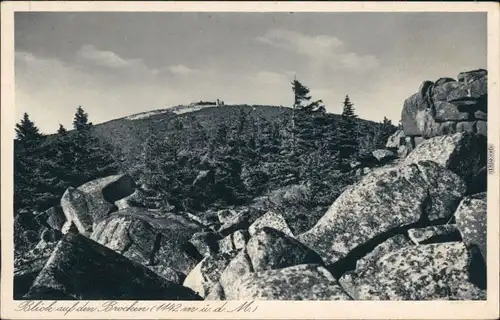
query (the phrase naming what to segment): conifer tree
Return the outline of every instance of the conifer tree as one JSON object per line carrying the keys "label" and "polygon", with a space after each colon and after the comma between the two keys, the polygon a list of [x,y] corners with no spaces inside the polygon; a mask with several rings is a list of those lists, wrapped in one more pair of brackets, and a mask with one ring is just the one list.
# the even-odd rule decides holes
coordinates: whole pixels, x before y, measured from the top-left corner
{"label": "conifer tree", "polygon": [[74,138],[60,141],[65,145],[66,152],[65,157],[68,160],[65,166],[67,178],[73,186],[78,186],[88,181],[116,173],[119,170],[117,164],[111,156],[110,147],[101,141],[91,133],[92,123],[88,121],[88,115],[80,105],[75,114],[73,123],[76,133]]}
{"label": "conifer tree", "polygon": [[352,119],[357,118],[354,111],[354,106],[350,99],[348,95],[347,94],[343,103],[343,111],[342,115],[343,117]]}
{"label": "conifer tree", "polygon": [[92,124],[88,122],[88,114],[84,112],[83,108],[79,105],[75,114],[73,122],[73,126],[76,131],[77,129],[77,132],[81,132],[85,130],[89,129]]}
{"label": "conifer tree", "polygon": [[36,126],[33,121],[31,121],[28,114],[24,113],[23,117],[20,122],[16,125],[15,129],[16,133],[16,139],[24,144],[25,143],[37,142],[43,137],[39,130]]}
{"label": "conifer tree", "polygon": [[43,142],[43,135],[39,131],[34,122],[30,120],[28,114],[25,113],[20,123],[16,124],[16,139],[14,142],[14,207],[16,211],[23,209],[31,210],[44,210],[54,203],[57,198],[54,187],[57,183],[57,181],[50,171],[51,168],[50,155],[43,151],[47,148]]}
{"label": "conifer tree", "polygon": [[67,135],[68,132],[67,131],[65,127],[61,124],[59,124],[58,132],[57,130],[58,135],[63,136]]}

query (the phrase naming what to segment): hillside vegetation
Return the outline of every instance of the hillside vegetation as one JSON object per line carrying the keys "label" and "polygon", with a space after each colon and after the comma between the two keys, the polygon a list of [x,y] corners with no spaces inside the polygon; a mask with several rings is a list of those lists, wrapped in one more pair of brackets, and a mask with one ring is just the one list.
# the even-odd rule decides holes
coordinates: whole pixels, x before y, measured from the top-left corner
{"label": "hillside vegetation", "polygon": [[[15,210],[42,211],[56,204],[68,186],[75,187],[94,178],[120,172],[129,173],[140,186],[134,197],[136,205],[159,209],[165,212],[187,212],[203,216],[217,209],[238,206],[248,206],[257,210],[273,210],[282,214],[296,232],[301,232],[311,227],[340,193],[356,179],[350,164],[360,161],[370,161],[372,151],[384,147],[386,139],[397,129],[388,121],[380,123],[357,119],[352,102],[346,97],[343,115],[327,114],[321,100],[311,102],[308,89],[296,80],[293,84],[294,106],[290,108],[271,106],[231,105],[205,108],[197,111],[177,115],[169,112],[155,114],[150,117],[133,120],[123,118],[92,126],[81,106],[75,115],[74,130],[68,131],[61,127],[58,134],[47,137],[40,135],[28,116],[19,124],[16,151]],[[27,137],[19,132],[29,126],[35,133]]]}

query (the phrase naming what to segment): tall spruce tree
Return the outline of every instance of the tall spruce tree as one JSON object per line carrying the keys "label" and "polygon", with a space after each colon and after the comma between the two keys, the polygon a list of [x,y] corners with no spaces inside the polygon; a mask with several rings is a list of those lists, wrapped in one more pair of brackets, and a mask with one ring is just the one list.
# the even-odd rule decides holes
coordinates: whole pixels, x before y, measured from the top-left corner
{"label": "tall spruce tree", "polygon": [[88,121],[88,115],[80,105],[76,111],[73,123],[76,133],[74,137],[63,142],[67,143],[66,156],[68,162],[65,166],[67,170],[68,178],[71,182],[73,186],[78,186],[90,180],[117,173],[118,167],[112,156],[110,146],[100,141],[97,137],[92,134],[92,123]]}
{"label": "tall spruce tree", "polygon": [[80,105],[76,112],[74,117],[73,124],[74,129],[80,132],[87,130],[92,126],[92,125],[93,124],[88,122],[88,115],[83,109]]}
{"label": "tall spruce tree", "polygon": [[337,148],[339,151],[339,156],[341,161],[345,164],[349,162],[356,153],[358,146],[358,126],[355,120],[357,117],[354,111],[354,106],[347,94],[343,103],[343,109],[342,118],[340,122],[340,125],[337,131]]}
{"label": "tall spruce tree", "polygon": [[44,141],[44,137],[39,131],[34,122],[30,120],[26,112],[15,128],[16,132],[16,139],[14,142],[14,207],[16,211],[23,209],[30,211],[36,210],[40,211],[46,209],[56,201],[57,195],[54,188],[57,183],[57,179],[53,175],[51,171],[52,166],[50,153],[45,152],[46,148]]}
{"label": "tall spruce tree", "polygon": [[354,106],[350,99],[348,95],[346,95],[346,96],[343,103],[343,110],[342,115],[343,117],[352,119],[357,118],[354,111]]}
{"label": "tall spruce tree", "polygon": [[31,121],[28,114],[24,113],[23,117],[19,123],[15,127],[16,135],[16,139],[22,143],[37,143],[43,136],[39,131],[39,130],[36,126],[33,121]]}

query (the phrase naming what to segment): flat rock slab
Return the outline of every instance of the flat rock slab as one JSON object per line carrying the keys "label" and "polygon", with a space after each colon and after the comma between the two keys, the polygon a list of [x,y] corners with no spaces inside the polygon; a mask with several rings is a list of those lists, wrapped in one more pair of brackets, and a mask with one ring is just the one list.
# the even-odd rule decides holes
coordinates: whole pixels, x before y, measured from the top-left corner
{"label": "flat rock slab", "polygon": [[111,300],[115,299],[136,300],[198,300],[202,299],[191,290],[164,279],[152,271],[93,241],[79,234],[71,232],[65,235],[55,249],[47,263],[36,279],[25,298],[39,300],[59,298],[64,299],[91,300]]}
{"label": "flat rock slab", "polygon": [[470,256],[463,242],[450,242],[448,243],[432,244],[406,247],[385,255],[374,264],[367,268],[346,274],[339,281],[345,290],[356,300],[482,300],[486,298],[486,291],[472,284],[469,269]]}
{"label": "flat rock slab", "polygon": [[390,230],[418,222],[422,219],[433,220],[451,217],[454,212],[460,200],[466,192],[465,184],[459,176],[433,162],[419,162],[419,163],[375,170],[367,175],[359,182],[347,188],[335,201],[325,214],[314,227],[299,236],[298,240],[305,244],[320,254],[325,262],[332,264],[347,256],[351,250]]}
{"label": "flat rock slab", "polygon": [[323,267],[318,265],[304,264],[281,269],[257,272],[248,274],[243,277],[236,291],[235,299],[238,300],[352,300],[338,284],[334,277]]}

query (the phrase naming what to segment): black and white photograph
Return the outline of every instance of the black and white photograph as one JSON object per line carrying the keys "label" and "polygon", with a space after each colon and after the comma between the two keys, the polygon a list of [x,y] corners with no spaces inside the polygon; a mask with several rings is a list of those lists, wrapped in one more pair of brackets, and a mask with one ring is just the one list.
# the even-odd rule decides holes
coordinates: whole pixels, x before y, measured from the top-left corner
{"label": "black and white photograph", "polygon": [[488,140],[488,74],[488,48],[488,12],[69,12],[26,11],[14,13],[14,123],[2,122],[12,133],[12,226],[13,240],[13,300],[259,301],[263,300],[358,301],[488,300],[487,253],[487,238],[488,178],[492,170],[492,147]]}

